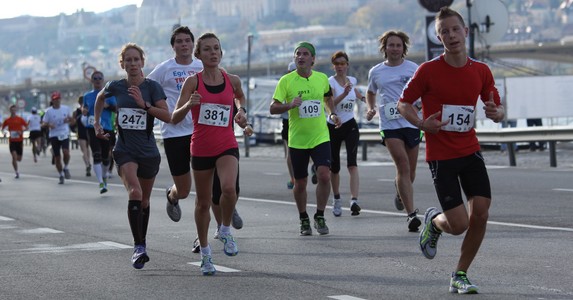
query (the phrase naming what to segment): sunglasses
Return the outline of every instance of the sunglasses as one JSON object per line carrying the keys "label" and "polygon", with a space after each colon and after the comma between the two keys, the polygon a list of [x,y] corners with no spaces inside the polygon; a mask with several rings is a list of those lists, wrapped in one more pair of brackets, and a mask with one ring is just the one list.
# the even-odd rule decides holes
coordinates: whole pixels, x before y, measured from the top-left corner
{"label": "sunglasses", "polygon": [[333,65],[338,66],[342,66],[347,65],[347,62],[333,62]]}
{"label": "sunglasses", "polygon": [[93,80],[103,80],[103,77],[93,77]]}

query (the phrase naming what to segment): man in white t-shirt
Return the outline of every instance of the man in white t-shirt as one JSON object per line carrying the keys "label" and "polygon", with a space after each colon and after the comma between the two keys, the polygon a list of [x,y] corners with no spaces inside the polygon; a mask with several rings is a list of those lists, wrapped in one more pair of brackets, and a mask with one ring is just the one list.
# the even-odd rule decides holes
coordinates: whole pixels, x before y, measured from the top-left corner
{"label": "man in white t-shirt", "polygon": [[[414,206],[413,195],[413,185],[421,137],[420,130],[401,116],[397,109],[397,104],[403,89],[415,72],[418,65],[411,61],[405,59],[409,44],[409,37],[403,32],[390,30],[379,37],[380,49],[386,60],[376,65],[369,70],[367,100],[368,110],[366,116],[367,120],[371,120],[375,114],[379,114],[380,131],[383,145],[387,147],[396,167],[396,176],[395,180],[396,194],[394,201],[396,208],[401,211],[405,209],[407,214],[407,224],[409,231],[416,232],[421,224],[421,220],[417,216],[417,210]],[[378,93],[378,103],[376,103]]]}
{"label": "man in white t-shirt", "polygon": [[[61,105],[61,94],[58,92],[52,92],[51,97],[52,107],[48,108],[43,117],[42,126],[49,128],[49,140],[52,147],[55,165],[59,176],[59,184],[64,184],[64,179],[70,179],[71,177],[68,167],[70,159],[69,143],[70,129],[70,125],[75,124],[75,120],[72,116],[70,108],[65,105]],[[63,155],[63,167],[62,164],[62,156],[60,152],[61,148]]]}
{"label": "man in white t-shirt", "polygon": [[31,115],[27,118],[28,128],[30,132],[29,135],[29,139],[32,145],[32,150],[33,154],[34,162],[37,162],[37,157],[40,152],[40,143],[42,135],[41,126],[42,117],[38,113],[36,107],[32,107],[31,111]]}

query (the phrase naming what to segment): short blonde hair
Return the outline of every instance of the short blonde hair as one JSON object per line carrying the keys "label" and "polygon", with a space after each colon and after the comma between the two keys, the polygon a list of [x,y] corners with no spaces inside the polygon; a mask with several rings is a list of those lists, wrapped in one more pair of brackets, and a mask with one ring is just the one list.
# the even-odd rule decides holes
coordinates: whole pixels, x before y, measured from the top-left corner
{"label": "short blonde hair", "polygon": [[134,49],[138,51],[140,54],[141,58],[144,63],[145,59],[145,55],[144,51],[141,47],[134,43],[126,43],[122,48],[119,55],[119,62],[122,66],[126,51],[130,49]]}

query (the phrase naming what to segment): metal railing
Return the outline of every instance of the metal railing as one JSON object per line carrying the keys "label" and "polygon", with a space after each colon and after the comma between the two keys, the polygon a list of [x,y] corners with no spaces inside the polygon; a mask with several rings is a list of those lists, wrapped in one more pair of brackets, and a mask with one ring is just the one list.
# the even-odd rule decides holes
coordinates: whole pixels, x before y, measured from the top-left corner
{"label": "metal railing", "polygon": [[[556,142],[560,142],[573,141],[573,126],[556,126],[552,127],[544,126],[539,127],[511,128],[504,128],[492,130],[481,129],[477,129],[476,132],[480,144],[503,143],[508,143],[508,153],[510,166],[516,166],[515,149],[514,144],[518,142],[543,141],[548,142],[550,159],[550,167],[557,167],[556,150]],[[381,141],[380,133],[378,129],[360,129],[360,139],[362,146],[362,159],[367,161],[367,151],[368,143],[379,142]]]}

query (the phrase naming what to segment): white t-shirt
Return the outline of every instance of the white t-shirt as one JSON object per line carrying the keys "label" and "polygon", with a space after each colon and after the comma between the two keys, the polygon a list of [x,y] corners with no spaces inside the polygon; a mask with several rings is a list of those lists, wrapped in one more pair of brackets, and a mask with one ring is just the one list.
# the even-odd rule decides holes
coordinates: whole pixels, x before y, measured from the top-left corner
{"label": "white t-shirt", "polygon": [[[350,120],[354,118],[354,108],[358,100],[354,88],[357,83],[357,78],[350,76],[346,76],[352,85],[352,89],[344,99],[337,104],[334,111],[340,119],[341,123],[345,123]],[[340,85],[336,80],[334,76],[330,76],[328,80],[331,87],[333,95],[333,99],[344,93],[344,86]],[[334,122],[327,117],[327,122],[334,125]]]}
{"label": "white t-shirt", "polygon": [[28,126],[30,131],[41,131],[41,117],[40,115],[36,113],[37,114],[32,114],[29,116],[27,121],[29,125]]}
{"label": "white t-shirt", "polygon": [[379,123],[380,130],[406,128],[404,127],[417,128],[411,124],[398,113],[396,106],[404,87],[409,81],[417,69],[418,65],[412,61],[404,60],[404,62],[397,66],[388,66],[383,62],[376,65],[370,69],[368,76],[368,91],[372,92],[377,94],[379,109],[378,113],[380,122]]}
{"label": "white t-shirt", "polygon": [[51,125],[55,125],[55,127],[49,129],[49,138],[56,137],[61,139],[68,138],[70,133],[69,123],[64,121],[66,117],[72,118],[71,112],[68,106],[62,105],[57,109],[51,107],[47,109],[43,118],[43,122],[47,123]]}
{"label": "white t-shirt", "polygon": [[[158,82],[162,86],[167,97],[166,103],[167,103],[170,114],[174,111],[181,89],[186,78],[199,72],[203,69],[203,65],[201,61],[197,59],[193,59],[192,63],[188,65],[182,65],[177,63],[174,57],[157,65],[151,73],[146,77]],[[189,135],[193,133],[193,122],[191,113],[189,112],[182,121],[177,124],[172,124],[161,122],[161,134],[164,139]]]}

